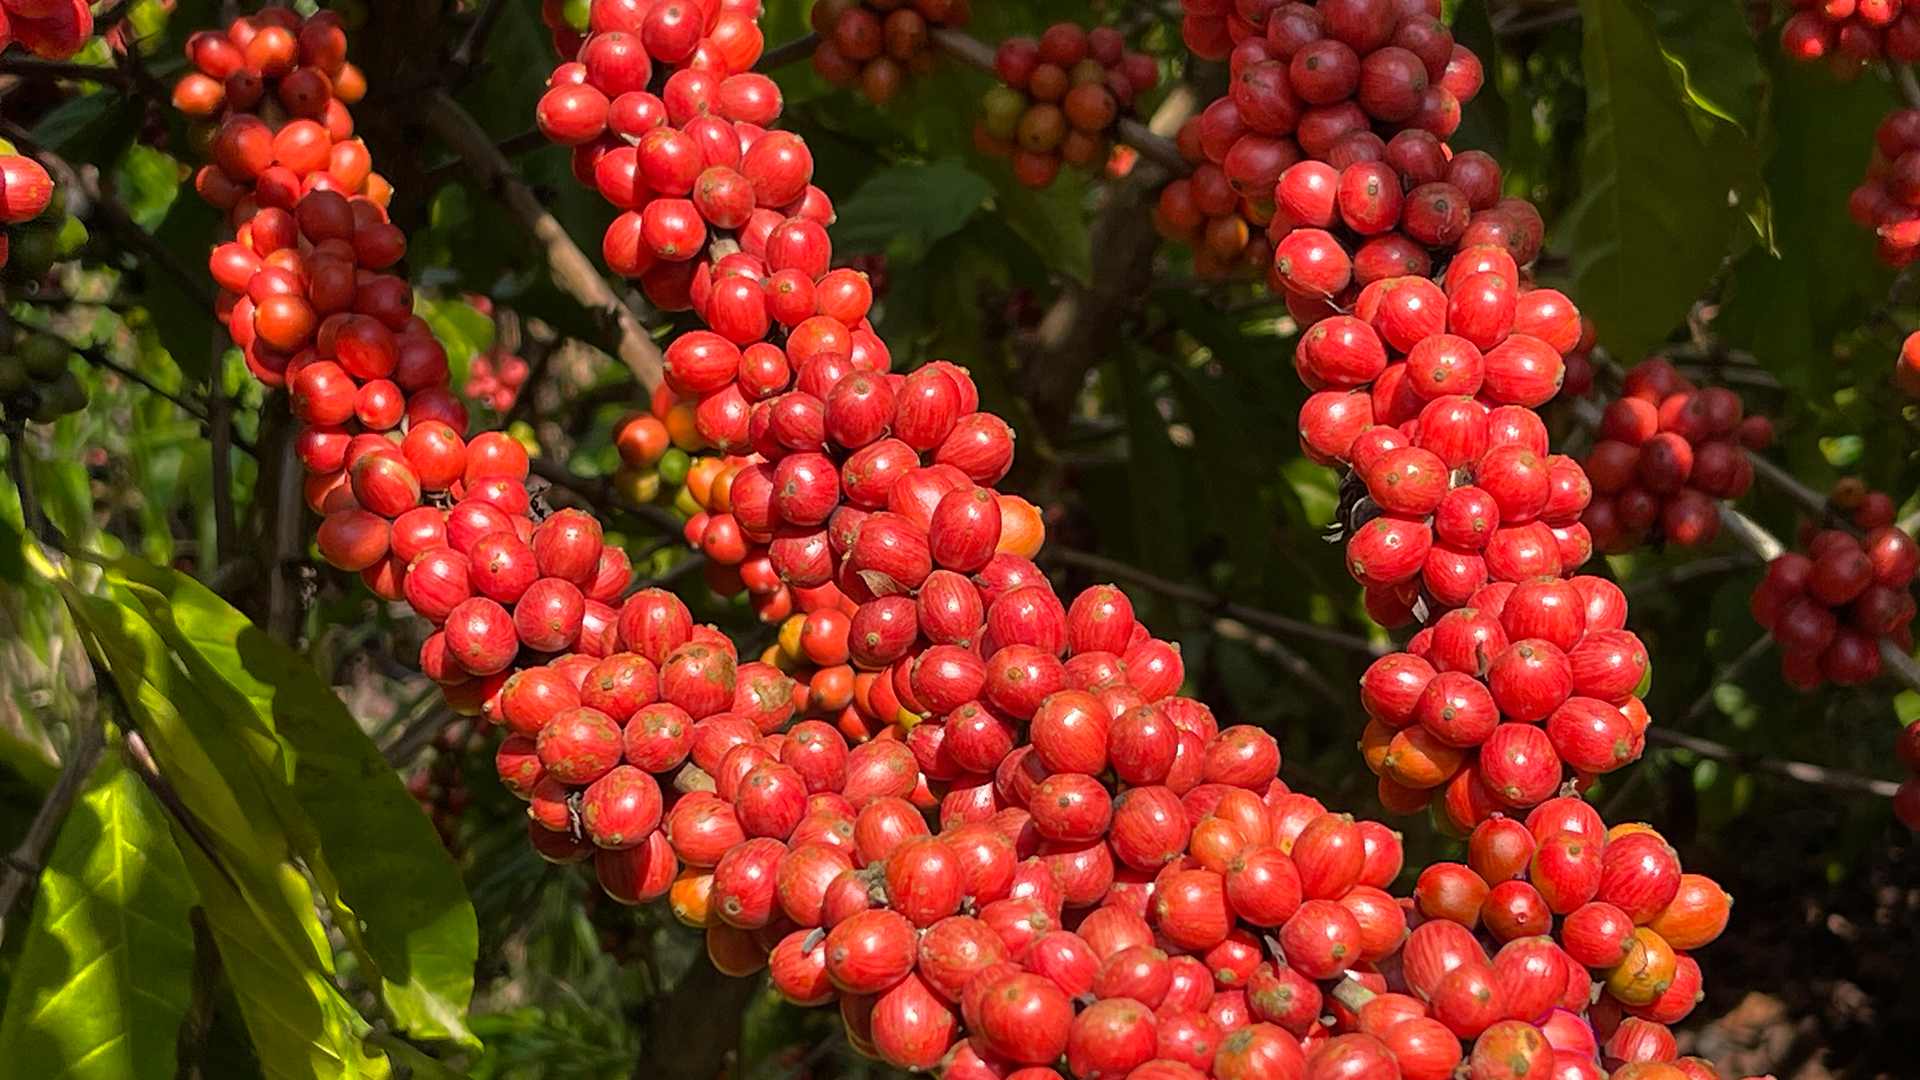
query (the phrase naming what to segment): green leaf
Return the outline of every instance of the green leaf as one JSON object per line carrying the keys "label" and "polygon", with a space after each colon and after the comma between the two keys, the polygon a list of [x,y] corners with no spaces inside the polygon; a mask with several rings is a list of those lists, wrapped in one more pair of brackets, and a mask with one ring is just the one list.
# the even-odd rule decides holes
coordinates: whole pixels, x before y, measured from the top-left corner
{"label": "green leaf", "polygon": [[348,1005],[330,979],[331,970],[316,964],[313,952],[290,950],[285,943],[291,934],[304,934],[311,944],[325,945],[324,930],[316,919],[305,879],[289,866],[277,869],[280,905],[263,913],[261,904],[249,902],[187,837],[178,837],[189,870],[199,887],[209,930],[219,950],[266,1080],[384,1080],[391,1075],[385,1056],[366,1050],[358,1034],[367,1025]]}
{"label": "green leaf", "polygon": [[[149,266],[146,270],[142,300],[155,331],[190,386],[203,382],[216,367],[212,353],[215,326],[212,316],[172,276]],[[156,241],[173,251],[195,251],[204,249],[216,235],[218,215],[198,197],[175,198],[155,232]]]}
{"label": "green leaf", "polygon": [[456,865],[372,739],[301,657],[263,632],[199,582],[180,573],[125,558],[109,580],[121,580],[211,699],[277,738],[276,752],[258,762],[270,782],[290,783],[298,809],[281,820],[345,929],[383,980],[387,1002],[400,1026],[419,1037],[472,1040],[464,1021],[478,948],[474,915]]}
{"label": "green leaf", "polygon": [[188,917],[197,897],[180,854],[169,837],[160,808],[138,778],[110,752],[68,815],[40,878],[28,934],[0,1028],[0,1057],[16,1075],[56,1080],[171,1080],[175,1070],[175,1043],[189,997],[194,945]]}
{"label": "green leaf", "polygon": [[1653,9],[1659,39],[1670,62],[1679,70],[1681,83],[1691,104],[1736,126],[1741,131],[1750,135],[1758,130],[1761,80],[1759,60],[1746,9],[1716,0],[1665,0]]}
{"label": "green leaf", "polygon": [[1587,137],[1583,161],[1584,194],[1575,210],[1570,243],[1577,300],[1600,327],[1601,342],[1629,364],[1646,355],[1681,321],[1721,260],[1731,224],[1727,186],[1717,178],[1659,46],[1652,15],[1640,0],[1583,0],[1584,31],[1582,60],[1587,89]]}
{"label": "green leaf", "polygon": [[[198,827],[192,833],[170,818],[176,844],[182,852],[268,1080],[384,1080],[389,1074],[384,1058],[367,1056],[358,1038],[368,1025],[339,993],[327,936],[315,913],[309,883],[289,862],[289,844],[277,827],[275,810],[234,740],[208,747],[186,717],[210,717],[218,709],[180,669],[155,630],[131,608],[83,593],[63,579],[57,582],[93,657],[108,670],[152,756]],[[204,840],[219,861],[198,846]]]}
{"label": "green leaf", "polygon": [[1837,335],[1853,330],[1886,295],[1893,274],[1874,255],[1874,234],[1851,221],[1844,196],[1857,184],[1872,150],[1874,125],[1897,103],[1884,80],[1865,78],[1839,84],[1826,73],[1769,51],[1768,125],[1772,146],[1763,170],[1772,204],[1778,255],[1756,248],[1743,253],[1732,266],[1717,326],[1731,345],[1749,350],[1798,397],[1829,402],[1840,371],[1833,346]]}
{"label": "green leaf", "polygon": [[1087,179],[1079,169],[1062,169],[1059,179],[1047,188],[1036,190],[1017,183],[1009,166],[995,162],[991,174],[997,189],[994,208],[1007,226],[1064,273],[1084,283],[1091,275],[1091,261],[1085,204]]}
{"label": "green leaf", "polygon": [[460,299],[437,300],[416,296],[415,310],[431,327],[447,349],[451,362],[464,365],[475,355],[486,351],[492,346],[495,330],[493,319]]}
{"label": "green leaf", "polygon": [[958,161],[945,160],[922,164],[900,164],[875,174],[837,206],[836,245],[846,252],[883,251],[903,259],[920,259],[935,242],[958,231],[995,192],[991,183]]}

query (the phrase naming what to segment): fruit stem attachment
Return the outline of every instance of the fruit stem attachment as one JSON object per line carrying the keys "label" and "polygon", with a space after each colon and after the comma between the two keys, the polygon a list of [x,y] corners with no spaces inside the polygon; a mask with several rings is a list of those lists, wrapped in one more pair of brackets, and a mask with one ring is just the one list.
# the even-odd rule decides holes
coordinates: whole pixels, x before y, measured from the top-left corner
{"label": "fruit stem attachment", "polygon": [[526,180],[512,166],[477,121],[444,90],[436,89],[427,95],[424,110],[429,123],[494,198],[501,202],[543,250],[556,284],[590,311],[604,332],[616,342],[617,354],[648,394],[662,382],[663,355],[631,308],[621,300],[553,215],[542,206]]}
{"label": "fruit stem attachment", "polygon": [[820,34],[811,31],[799,37],[764,52],[753,68],[754,72],[767,73],[803,59],[808,59],[816,52],[821,42]]}
{"label": "fruit stem attachment", "polygon": [[1356,1013],[1367,1003],[1375,998],[1376,994],[1351,976],[1342,976],[1333,987],[1330,996],[1349,1010]]}

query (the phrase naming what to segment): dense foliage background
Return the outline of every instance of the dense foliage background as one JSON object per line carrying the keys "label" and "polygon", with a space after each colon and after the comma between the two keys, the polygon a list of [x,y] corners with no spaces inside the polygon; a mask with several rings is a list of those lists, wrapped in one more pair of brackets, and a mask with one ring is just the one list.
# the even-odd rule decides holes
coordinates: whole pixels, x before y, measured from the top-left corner
{"label": "dense foliage background", "polygon": [[[121,29],[65,66],[0,56],[0,132],[70,162],[54,212],[15,233],[3,281],[8,319],[67,339],[88,407],[49,423],[8,424],[0,515],[0,848],[23,854],[0,869],[0,1058],[25,1076],[320,1075],[619,1076],[780,1078],[862,1074],[828,1016],[783,1007],[754,980],[724,980],[661,907],[619,908],[579,872],[545,865],[524,842],[521,807],[494,779],[490,751],[411,668],[422,629],[310,555],[306,510],[286,495],[288,423],[214,331],[203,259],[216,219],[186,187],[195,136],[165,104],[185,35],[224,14],[212,0],[132,0]],[[972,110],[989,77],[952,63],[882,108],[826,84],[802,61],[774,72],[839,209],[838,252],[873,274],[897,367],[939,357],[965,365],[1020,436],[1019,487],[1048,512],[1053,572],[1068,585],[1120,580],[1157,633],[1179,640],[1194,687],[1227,722],[1256,722],[1281,738],[1288,782],[1335,805],[1373,806],[1373,783],[1354,751],[1357,676],[1386,636],[1368,623],[1326,531],[1340,498],[1334,477],[1298,452],[1292,323],[1257,283],[1207,282],[1151,229],[1161,165],[1030,189],[972,149]],[[1907,503],[1915,490],[1916,412],[1892,378],[1899,341],[1920,317],[1911,281],[1882,267],[1845,205],[1898,88],[1874,72],[1847,83],[1778,55],[1774,9],[1709,0],[1466,3],[1448,14],[1489,70],[1455,145],[1490,150],[1550,225],[1541,279],[1566,290],[1600,326],[1599,385],[1656,350],[1776,418],[1774,460],[1816,492],[1851,474]],[[1785,687],[1746,608],[1761,561],[1726,537],[1710,550],[1610,558],[1655,660],[1655,723],[1707,743],[1660,747],[1594,794],[1610,820],[1646,817],[1739,899],[1728,936],[1703,954],[1709,999],[1689,1023],[1696,1049],[1745,1072],[1903,1074],[1920,1007],[1913,970],[1920,892],[1911,839],[1861,778],[1898,778],[1888,747],[1920,697],[1892,681],[1801,695]],[[611,213],[528,128],[552,58],[536,0],[508,0],[473,65],[448,60],[481,5],[453,0],[345,0],[355,53],[372,89],[355,112],[408,231],[421,311],[450,344],[459,387],[476,359],[525,358],[533,376],[495,416],[542,450],[552,503],[593,505],[649,574],[756,651],[773,631],[709,593],[662,497],[614,481],[611,421],[643,401],[601,331],[419,113],[422,87],[447,84],[589,252]],[[970,33],[989,44],[1064,19],[1112,24],[1165,62],[1156,131],[1218,94],[1224,71],[1181,60],[1176,3],[1035,1],[978,5]],[[1763,482],[1742,505],[1777,535],[1791,536],[1804,507]],[[806,0],[768,0],[770,45],[805,32]],[[1422,820],[1406,821],[1410,867],[1457,848]],[[65,819],[40,813],[51,791],[81,786]],[[211,943],[260,957],[222,970]],[[1555,444],[1589,438],[1566,409]],[[112,679],[88,659],[87,642],[112,658]]]}

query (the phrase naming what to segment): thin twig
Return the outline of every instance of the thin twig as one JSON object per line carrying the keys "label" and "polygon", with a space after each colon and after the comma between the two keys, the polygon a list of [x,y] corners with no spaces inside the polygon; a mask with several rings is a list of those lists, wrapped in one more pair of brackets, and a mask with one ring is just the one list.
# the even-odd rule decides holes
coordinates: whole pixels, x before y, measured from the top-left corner
{"label": "thin twig", "polygon": [[800,37],[764,52],[752,70],[762,73],[771,72],[794,62],[811,57],[819,47],[821,39],[818,33],[810,31]]}
{"label": "thin twig", "polygon": [[[530,128],[498,142],[497,149],[503,158],[511,159],[548,145],[550,140],[537,128]],[[435,191],[452,182],[468,170],[465,162],[455,158],[428,169],[423,176],[423,190]]]}
{"label": "thin twig", "polygon": [[1203,589],[1167,580],[1119,561],[1091,553],[1055,546],[1043,548],[1040,559],[1083,569],[1131,583],[1175,600],[1230,619],[1275,633],[1375,656],[1387,651],[1362,637],[1243,605]]}
{"label": "thin twig", "polygon": [[[216,870],[237,893],[243,888],[224,860],[206,828],[193,813],[171,783],[162,773],[139,732],[129,727],[124,734],[123,743],[128,763],[160,804],[174,819]],[[108,698],[119,700],[119,690],[111,675],[104,675],[99,682]]]}
{"label": "thin twig", "polygon": [[1684,562],[1666,569],[1659,573],[1642,578],[1637,578],[1622,584],[1623,591],[1629,600],[1645,595],[1662,593],[1673,587],[1696,579],[1749,568],[1758,564],[1757,558],[1750,551],[1742,550],[1722,555]]}
{"label": "thin twig", "polygon": [[0,941],[4,941],[10,915],[17,901],[37,879],[43,867],[44,857],[82,788],[103,754],[105,743],[103,726],[96,716],[81,721],[56,782],[45,798],[22,840],[0,866]]}
{"label": "thin twig", "polygon": [[563,463],[545,458],[533,458],[531,464],[532,472],[556,486],[571,492],[585,500],[596,509],[618,511],[640,518],[667,534],[678,537],[685,524],[662,508],[648,504],[636,503],[616,493],[608,481],[583,478],[572,473]]}
{"label": "thin twig", "polygon": [[506,6],[505,0],[487,0],[476,15],[466,34],[451,56],[445,77],[448,84],[454,86],[462,85],[473,75],[477,61]]}
{"label": "thin twig", "polygon": [[0,75],[14,75],[26,80],[86,80],[110,87],[124,94],[130,92],[134,82],[127,73],[116,67],[67,61],[44,60],[26,54],[10,53],[0,58]]}
{"label": "thin twig", "polygon": [[1807,487],[1771,460],[1758,453],[1749,450],[1746,455],[1753,468],[1755,475],[1790,497],[1802,510],[1814,517],[1821,517],[1829,511],[1827,498]]}
{"label": "thin twig", "polygon": [[455,151],[487,191],[500,201],[543,249],[556,284],[593,313],[603,332],[616,342],[617,354],[648,393],[661,384],[663,355],[634,312],[612,290],[600,273],[551,213],[541,206],[530,185],[507,161],[478,122],[445,91],[436,89],[427,94],[424,112],[435,131]]}
{"label": "thin twig", "polygon": [[[113,359],[98,345],[70,345],[72,349],[88,362],[129,380],[165,399],[190,416],[212,429],[213,422],[209,411],[161,387],[146,375]],[[231,444],[257,459],[259,455],[257,446],[250,440],[231,429],[229,424],[228,438]]]}
{"label": "thin twig", "polygon": [[1649,741],[1682,748],[1706,758],[1735,765],[1747,770],[1785,777],[1804,783],[1836,790],[1859,792],[1889,798],[1897,792],[1898,784],[1891,781],[1869,778],[1805,762],[1774,759],[1672,729],[1651,727],[1646,731]]}
{"label": "thin twig", "polygon": [[442,699],[437,701],[382,749],[382,753],[390,765],[399,768],[428,746],[441,732],[461,719]]}
{"label": "thin twig", "polygon": [[23,426],[17,419],[10,419],[3,430],[8,442],[8,472],[21,504],[23,526],[26,534],[37,537],[45,545],[59,551],[66,550],[65,537],[45,513],[33,491],[32,479],[29,473]]}

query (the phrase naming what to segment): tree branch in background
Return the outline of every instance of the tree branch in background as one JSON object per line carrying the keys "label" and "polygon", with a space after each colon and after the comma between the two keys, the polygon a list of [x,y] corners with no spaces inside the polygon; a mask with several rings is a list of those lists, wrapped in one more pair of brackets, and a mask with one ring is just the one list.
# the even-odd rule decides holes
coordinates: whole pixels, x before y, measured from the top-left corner
{"label": "tree branch in background", "polygon": [[648,393],[661,383],[663,355],[633,311],[616,295],[594,265],[551,214],[539,202],[526,180],[517,173],[479,124],[444,90],[430,91],[424,108],[433,130],[458,154],[489,194],[502,203],[543,250],[556,283],[589,310],[607,336],[615,342],[617,354]]}
{"label": "tree branch in background", "polygon": [[821,39],[817,32],[808,32],[800,37],[773,48],[765,50],[752,69],[756,72],[765,73],[773,71],[797,61],[810,58],[820,46]]}
{"label": "tree branch in background", "polygon": [[608,481],[587,479],[574,475],[563,463],[548,458],[536,457],[531,460],[531,472],[557,487],[572,493],[599,511],[612,510],[639,518],[669,536],[680,536],[685,524],[662,508],[648,504],[635,503],[616,494]]}
{"label": "tree branch in background", "polygon": [[[284,644],[293,644],[301,609],[299,573],[304,561],[305,542],[302,467],[290,438],[282,438],[278,461],[278,475],[268,489],[276,492],[271,561],[268,567],[269,600],[266,627],[268,634]],[[264,486],[268,480],[263,471],[261,481]]]}
{"label": "tree branch in background", "polygon": [[1040,560],[1078,568],[1133,584],[1171,599],[1271,632],[1378,657],[1391,650],[1377,646],[1366,638],[1239,604],[1203,589],[1167,580],[1119,561],[1098,555],[1053,545],[1042,549]]}
{"label": "tree branch in background", "polygon": [[1833,790],[1865,793],[1889,799],[1897,792],[1899,785],[1895,782],[1865,777],[1805,762],[1773,759],[1668,728],[1649,727],[1646,733],[1649,741],[1685,749],[1700,756],[1736,766],[1750,772],[1762,772]]}
{"label": "tree branch in background", "polygon": [[724,1067],[739,1048],[744,1007],[762,989],[763,977],[733,978],[718,971],[703,951],[667,997],[653,999],[641,1044],[641,1054],[634,1073],[635,1080],[711,1080],[730,1071]]}
{"label": "tree branch in background", "polygon": [[450,86],[460,86],[470,80],[477,66],[478,59],[506,6],[506,0],[487,0],[475,16],[465,35],[450,57],[447,71],[443,73],[443,79]]}

